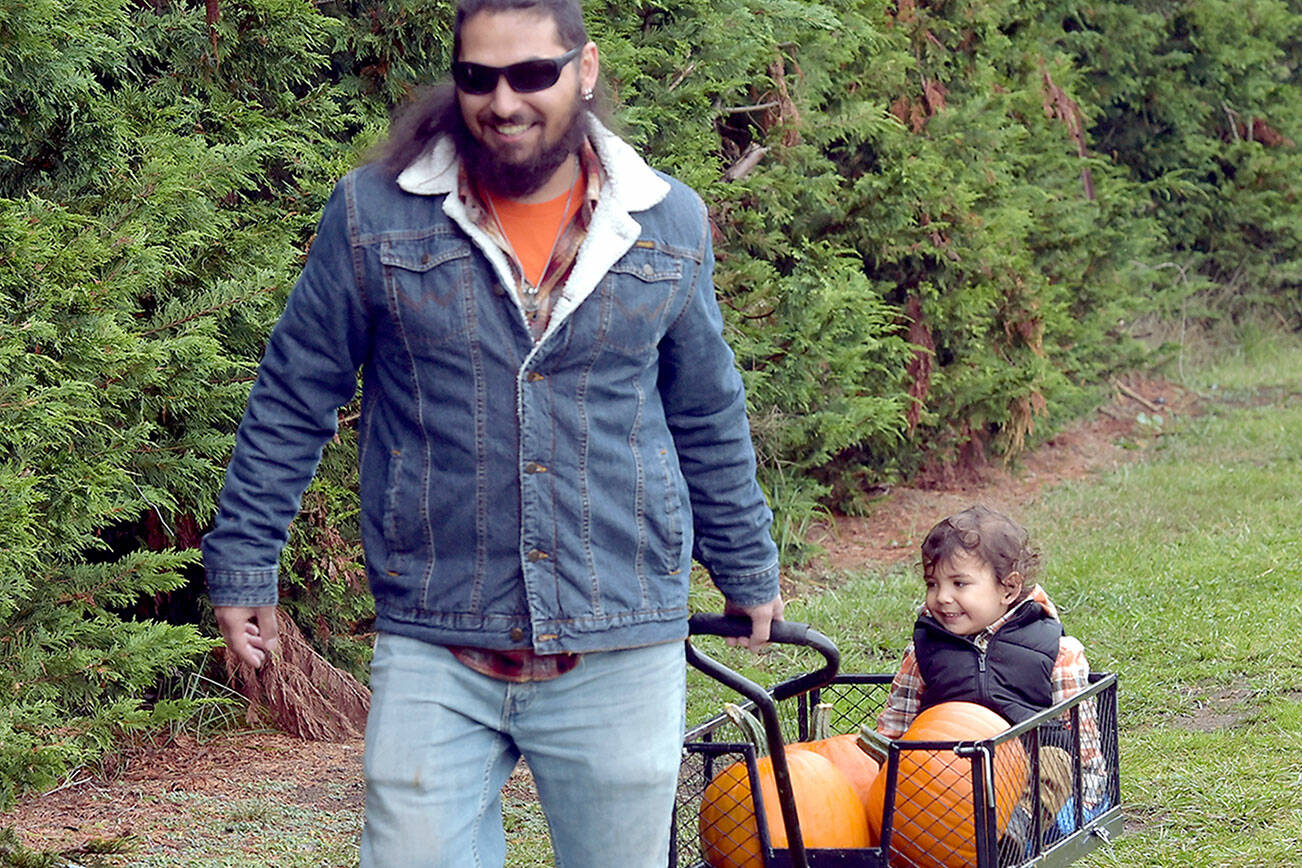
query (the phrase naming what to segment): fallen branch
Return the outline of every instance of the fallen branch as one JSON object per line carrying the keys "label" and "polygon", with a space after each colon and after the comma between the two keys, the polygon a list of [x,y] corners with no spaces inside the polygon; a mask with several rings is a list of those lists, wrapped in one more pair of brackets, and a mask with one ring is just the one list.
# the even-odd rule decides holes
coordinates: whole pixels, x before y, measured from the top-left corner
{"label": "fallen branch", "polygon": [[1119,380],[1114,382],[1114,386],[1123,394],[1139,403],[1152,412],[1160,414],[1162,410],[1161,408],[1132,389]]}
{"label": "fallen branch", "polygon": [[223,655],[229,677],[234,681],[238,677],[239,691],[251,702],[246,717],[250,724],[269,723],[280,730],[307,740],[336,742],[362,737],[370,702],[370,691],[348,673],[333,666],[312,649],[294,622],[282,611],[277,610],[277,621],[281,648],[277,654],[269,656],[263,666],[256,670],[228,653]]}
{"label": "fallen branch", "polygon": [[68,775],[63,783],[39,795],[43,798],[64,790],[91,782],[94,778],[89,775],[78,779],[76,776],[80,768],[74,770]]}

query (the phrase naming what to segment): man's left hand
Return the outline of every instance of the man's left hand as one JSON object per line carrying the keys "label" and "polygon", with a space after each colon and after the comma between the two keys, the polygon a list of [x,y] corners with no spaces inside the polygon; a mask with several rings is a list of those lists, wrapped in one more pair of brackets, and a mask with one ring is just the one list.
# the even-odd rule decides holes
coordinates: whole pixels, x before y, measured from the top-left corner
{"label": "man's left hand", "polygon": [[726,644],[745,647],[756,652],[769,640],[771,622],[783,620],[785,604],[780,595],[769,602],[751,606],[743,606],[729,602],[725,604],[724,614],[749,616],[752,624],[752,631],[750,637],[729,637]]}

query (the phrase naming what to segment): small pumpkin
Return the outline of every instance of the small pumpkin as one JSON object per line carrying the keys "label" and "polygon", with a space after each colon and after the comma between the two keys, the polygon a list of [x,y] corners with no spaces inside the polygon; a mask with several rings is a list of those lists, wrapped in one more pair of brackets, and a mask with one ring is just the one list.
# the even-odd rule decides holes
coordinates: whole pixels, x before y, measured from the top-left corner
{"label": "small pumpkin", "polygon": [[[830,760],[808,749],[787,749],[786,757],[803,840],[806,848],[847,848],[868,846],[868,824],[863,806],[849,781]],[[713,868],[762,868],[764,862],[747,765],[741,760],[723,769],[708,783],[703,794],[699,818],[699,828],[705,862]],[[770,755],[757,758],[758,781],[771,845],[776,848],[788,847],[788,839],[778,800]],[[755,740],[756,733],[738,720],[742,710],[729,705],[729,713]],[[756,746],[763,753],[765,743],[761,736]]]}
{"label": "small pumpkin", "polygon": [[791,750],[808,750],[823,756],[834,764],[846,776],[867,812],[871,787],[879,772],[879,763],[859,747],[857,734],[830,735],[832,705],[828,703],[818,703],[811,712],[811,737],[809,741],[796,743],[790,746]]}
{"label": "small pumpkin", "polygon": [[[922,868],[960,868],[976,864],[972,761],[948,751],[916,750],[901,750],[893,814],[890,864]],[[901,740],[946,742],[977,741],[992,738],[1008,728],[1008,723],[994,711],[975,703],[953,702],[936,705],[919,714]],[[1028,762],[1019,740],[1012,739],[997,746],[993,762],[996,824],[1002,834],[1026,782]],[[868,815],[873,841],[880,841],[887,779],[886,765],[871,787]]]}

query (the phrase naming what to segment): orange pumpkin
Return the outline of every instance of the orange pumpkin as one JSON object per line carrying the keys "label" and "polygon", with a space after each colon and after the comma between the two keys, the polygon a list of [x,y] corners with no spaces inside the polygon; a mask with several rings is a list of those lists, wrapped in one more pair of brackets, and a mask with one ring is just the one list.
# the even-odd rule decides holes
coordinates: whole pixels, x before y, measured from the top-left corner
{"label": "orange pumpkin", "polygon": [[[957,868],[977,864],[971,758],[961,757],[948,750],[901,750],[894,806],[890,864],[921,868]],[[922,711],[901,739],[908,741],[978,741],[992,738],[1008,728],[1008,723],[996,713],[976,703],[949,702]],[[1002,833],[1025,785],[1028,765],[1021,743],[1014,738],[997,746],[993,763],[996,823]],[[871,789],[868,815],[873,841],[880,842],[888,767],[884,764]]]}
{"label": "orange pumpkin", "polygon": [[846,777],[855,791],[866,811],[869,805],[869,795],[872,784],[878,774],[879,764],[858,746],[858,738],[856,734],[829,735],[832,706],[821,702],[813,711],[812,740],[791,745],[790,749],[800,749],[812,751],[831,761]]}
{"label": "orange pumpkin", "polygon": [[[786,755],[804,844],[808,848],[847,848],[868,846],[869,834],[865,811],[851,784],[830,760],[807,749],[790,749]],[[758,837],[758,828],[747,768],[745,762],[736,762],[721,771],[705,787],[699,817],[699,829],[706,863],[714,868],[762,868],[764,861]],[[788,842],[773,775],[771,756],[757,759],[758,779],[771,845],[776,848],[786,848]]]}

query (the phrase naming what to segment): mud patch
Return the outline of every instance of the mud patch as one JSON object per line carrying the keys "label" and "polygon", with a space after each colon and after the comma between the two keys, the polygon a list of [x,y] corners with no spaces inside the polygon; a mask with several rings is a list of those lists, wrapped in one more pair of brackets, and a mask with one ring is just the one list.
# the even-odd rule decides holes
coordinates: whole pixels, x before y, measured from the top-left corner
{"label": "mud patch", "polygon": [[1195,707],[1192,713],[1180,715],[1172,720],[1172,725],[1179,729],[1197,732],[1214,732],[1232,729],[1250,722],[1256,717],[1258,711],[1254,701],[1260,692],[1244,686],[1234,686],[1215,688],[1194,686],[1185,690],[1186,697],[1194,701]]}

